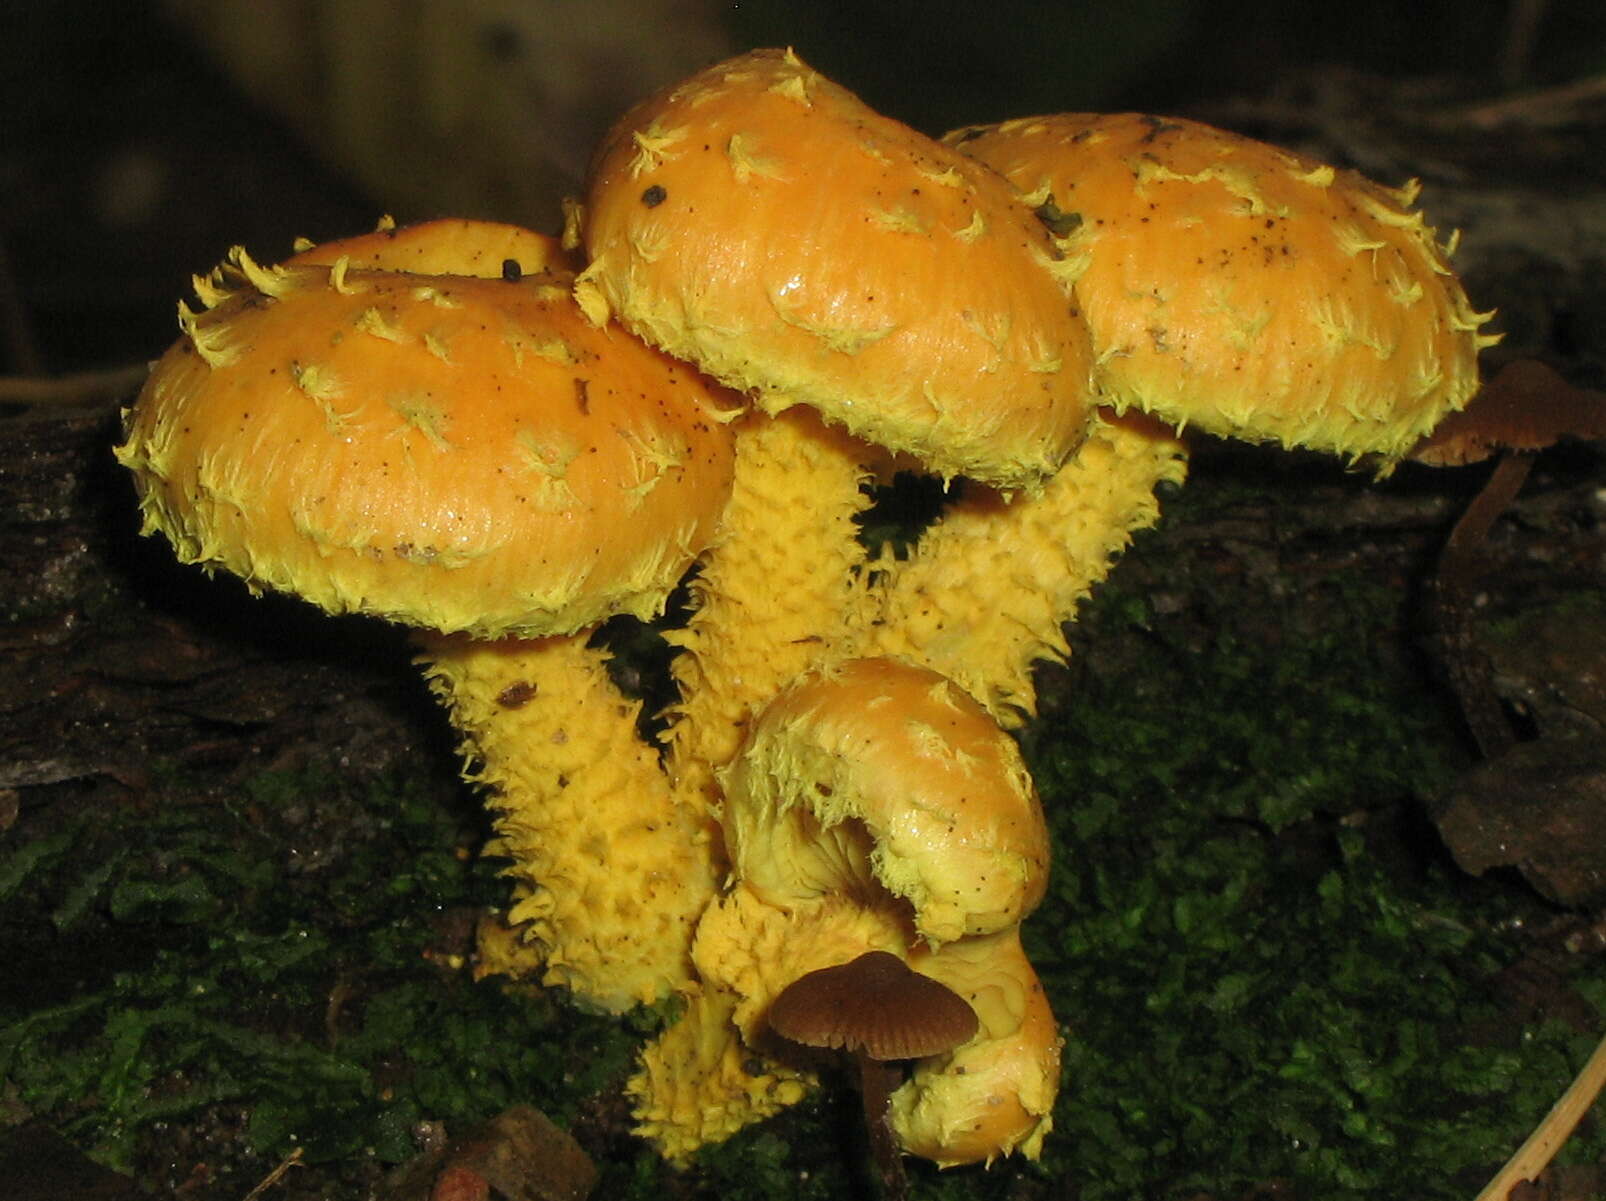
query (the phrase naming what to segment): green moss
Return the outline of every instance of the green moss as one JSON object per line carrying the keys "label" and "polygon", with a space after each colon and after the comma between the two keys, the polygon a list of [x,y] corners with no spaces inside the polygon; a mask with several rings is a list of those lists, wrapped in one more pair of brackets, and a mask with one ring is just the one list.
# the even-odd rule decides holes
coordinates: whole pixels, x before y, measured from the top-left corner
{"label": "green moss", "polygon": [[[1463,754],[1454,721],[1411,653],[1404,588],[1360,560],[1291,578],[1278,558],[1228,560],[1196,538],[1201,525],[1283,508],[1308,480],[1287,474],[1246,484],[1240,471],[1219,488],[1203,478],[1169,499],[1169,521],[1140,540],[1080,618],[1071,667],[1044,674],[1042,716],[1023,735],[1057,844],[1050,894],[1025,934],[1067,1038],[1061,1096],[1043,1161],[941,1172],[911,1164],[916,1199],[1236,1197],[1274,1180],[1310,1198],[1471,1196],[1551,1105],[1591,1047],[1592,1036],[1555,1025],[1524,1026],[1496,1003],[1487,982],[1525,950],[1514,932],[1537,911],[1522,889],[1458,875],[1424,822],[1420,800],[1447,781]],[[461,791],[324,771],[262,775],[226,801],[188,799],[181,774],[164,772],[162,803],[108,812],[52,807],[54,827],[26,830],[0,858],[0,929],[18,984],[0,997],[0,1068],[11,1094],[113,1163],[155,1163],[173,1128],[224,1113],[243,1125],[249,1153],[215,1195],[240,1196],[292,1144],[322,1163],[331,1201],[364,1196],[365,1178],[336,1166],[393,1161],[413,1152],[412,1124],[427,1117],[457,1128],[520,1100],[603,1133],[600,1196],[815,1200],[852,1194],[864,1177],[840,1158],[856,1137],[852,1096],[830,1092],[702,1153],[679,1174],[630,1137],[619,1089],[637,1047],[665,1018],[645,1010],[622,1021],[582,1015],[540,990],[511,991],[429,961],[443,918],[504,899],[504,882],[468,852],[483,835],[483,814]],[[1597,1008],[1606,1003],[1606,957],[1577,957],[1568,985]],[[1606,1153],[1600,1127],[1584,1129],[1563,1154],[1581,1160]]]}
{"label": "green moss", "polygon": [[[169,1122],[200,1120],[226,1106],[238,1110],[257,1162],[241,1165],[243,1180],[297,1145],[308,1163],[399,1161],[415,1152],[412,1127],[425,1117],[458,1126],[524,1100],[571,1122],[580,1103],[623,1076],[640,1035],[537,996],[524,996],[430,960],[444,918],[503,896],[493,868],[465,853],[479,832],[462,824],[478,816],[443,804],[440,793],[389,779],[356,784],[315,771],[261,775],[230,803],[175,803],[151,813],[82,814],[54,834],[25,843],[0,863],[10,960],[33,985],[0,1003],[0,1069],[17,1099],[116,1167],[132,1167]],[[51,929],[80,949],[63,960]]]}
{"label": "green moss", "polygon": [[[1238,1196],[1269,1180],[1291,1181],[1296,1196],[1468,1196],[1546,1111],[1592,1047],[1593,1039],[1555,1025],[1516,1031],[1489,994],[1488,981],[1520,951],[1503,933],[1536,908],[1523,894],[1458,876],[1419,817],[1418,801],[1448,780],[1456,733],[1409,663],[1380,649],[1399,642],[1397,597],[1358,578],[1337,578],[1295,603],[1258,591],[1250,572],[1164,617],[1119,584],[1102,592],[1084,615],[1078,635],[1098,651],[1073,669],[1025,740],[1054,830],[1056,857],[1050,898],[1028,925],[1029,950],[1067,1027],[1063,1090],[1042,1170],[1084,1198]],[[1568,1148],[1573,1157],[1600,1156],[1606,1143],[1598,1134]],[[1146,540],[1137,551],[1134,579],[1143,575]],[[1491,1040],[1503,1020],[1514,1037]]]}

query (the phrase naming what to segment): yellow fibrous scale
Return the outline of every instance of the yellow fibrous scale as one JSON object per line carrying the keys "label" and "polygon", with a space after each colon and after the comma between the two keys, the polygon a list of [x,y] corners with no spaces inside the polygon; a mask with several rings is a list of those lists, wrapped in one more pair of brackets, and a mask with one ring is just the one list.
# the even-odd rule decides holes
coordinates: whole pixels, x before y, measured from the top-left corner
{"label": "yellow fibrous scale", "polygon": [[656,123],[632,135],[636,153],[631,164],[630,170],[633,177],[637,177],[662,165],[677,144],[685,140],[688,131],[684,127],[665,129]]}
{"label": "yellow fibrous scale", "polygon": [[447,415],[429,395],[415,392],[407,392],[388,396],[387,403],[403,420],[408,428],[419,432],[430,446],[439,453],[451,451],[451,445],[444,432],[449,420]]}
{"label": "yellow fibrous scale", "polygon": [[873,452],[840,431],[829,429],[806,410],[796,409],[772,419],[755,413],[736,423],[736,479],[715,540],[691,586],[696,605],[687,627],[668,636],[686,652],[675,659],[672,668],[683,698],[670,712],[670,764],[677,778],[700,777],[714,800],[709,772],[731,761],[753,714],[789,682],[830,655],[859,616],[864,590],[854,571],[864,556],[853,518],[869,503],[861,487]]}
{"label": "yellow fibrous scale", "polygon": [[516,364],[521,365],[525,355],[532,355],[559,366],[572,366],[582,362],[582,356],[575,346],[564,338],[555,336],[535,336],[528,330],[509,323],[502,331],[502,337],[512,352]]}
{"label": "yellow fibrous scale", "polygon": [[783,174],[777,159],[761,153],[755,147],[756,139],[740,133],[732,133],[726,144],[726,154],[730,164],[732,173],[737,183],[746,183],[755,175],[776,179],[781,179]]}
{"label": "yellow fibrous scale", "polygon": [[347,280],[347,274],[351,266],[349,256],[343,254],[336,258],[330,269],[329,286],[339,292],[350,294],[360,290]]}
{"label": "yellow fibrous scale", "polygon": [[414,288],[411,293],[413,299],[443,309],[457,308],[460,303],[454,295],[450,288],[433,286],[420,286]]}
{"label": "yellow fibrous scale", "polygon": [[263,267],[256,262],[242,246],[235,246],[230,250],[229,259],[249,284],[265,296],[277,300],[302,283],[295,278],[292,269],[278,266]]}
{"label": "yellow fibrous scale", "polygon": [[631,236],[631,248],[639,260],[644,263],[654,263],[662,254],[667,244],[668,232],[661,227],[637,232]]}
{"label": "yellow fibrous scale", "polygon": [[[651,617],[711,533],[730,479],[731,433],[714,415],[740,402],[694,372],[614,328],[591,326],[566,292],[528,282],[347,269],[348,291],[327,287],[332,267],[309,265],[262,270],[278,297],[243,290],[184,320],[187,335],[163,357],[129,414],[119,459],[136,474],[145,532],[164,532],[183,560],[228,569],[252,586],[296,593],[332,612],[370,613],[430,628],[484,634],[568,632],[620,612]],[[641,491],[643,446],[661,466],[650,493]]]}
{"label": "yellow fibrous scale", "polygon": [[908,207],[889,208],[875,207],[870,210],[870,218],[880,227],[887,230],[915,235],[925,235],[929,230],[921,214]]}
{"label": "yellow fibrous scale", "polygon": [[298,391],[311,400],[323,416],[326,430],[332,436],[338,438],[344,436],[348,423],[356,414],[360,405],[342,411],[337,403],[346,393],[338,374],[321,364],[292,362],[289,366],[289,373]]}
{"label": "yellow fibrous scale", "polygon": [[[769,90],[801,105],[807,106],[810,102],[809,89],[809,80],[820,78],[807,70],[801,70],[796,73],[786,75],[770,85]],[[790,62],[797,64],[795,55]]]}
{"label": "yellow fibrous scale", "polygon": [[640,703],[623,698],[608,676],[603,654],[579,637],[481,641],[429,636],[422,645],[428,677],[462,733],[470,779],[486,788],[497,815],[499,851],[512,859],[506,870],[522,894],[508,915],[544,962],[543,984],[564,986],[588,1004],[617,1012],[689,987],[691,941],[696,920],[716,893],[716,830],[674,795],[654,752],[635,732]]}
{"label": "yellow fibrous scale", "polygon": [[796,306],[780,295],[771,296],[771,303],[781,321],[817,339],[824,349],[837,353],[852,356],[860,355],[864,350],[892,334],[896,327],[890,324],[873,327],[858,327],[828,324],[809,320]]}
{"label": "yellow fibrous scale", "polygon": [[1036,495],[1007,496],[973,487],[924,534],[910,558],[878,564],[876,620],[865,623],[852,651],[868,655],[892,655],[930,668],[955,681],[1005,725],[1015,725],[1036,711],[1031,665],[1038,659],[1061,660],[1067,652],[1062,627],[1138,530],[1153,524],[1160,510],[1153,490],[1162,482],[1181,483],[1186,468],[1182,444],[1159,422],[1135,417],[1101,420],[1076,456]]}
{"label": "yellow fibrous scale", "polygon": [[681,465],[680,449],[649,432],[638,433],[631,430],[623,430],[620,435],[630,444],[633,453],[629,472],[623,484],[639,504],[644,501],[657,485]]}
{"label": "yellow fibrous scale", "polygon": [[585,449],[581,444],[565,443],[558,436],[548,435],[544,442],[534,431],[522,432],[517,442],[523,454],[523,464],[531,476],[530,501],[538,513],[561,514],[580,506],[579,499],[565,478],[570,464]]}
{"label": "yellow fibrous scale", "polygon": [[681,1018],[644,1050],[639,1068],[625,1086],[637,1121],[635,1133],[653,1143],[667,1160],[682,1164],[702,1145],[724,1141],[741,1129],[803,1099],[813,1079],[798,1070],[762,1059],[741,1040],[730,1016],[736,1000],[721,992],[706,990],[693,997]]}
{"label": "yellow fibrous scale", "polygon": [[233,290],[224,279],[222,268],[218,267],[205,275],[192,275],[192,286],[203,308],[210,309],[228,297]]}
{"label": "yellow fibrous scale", "polygon": [[423,342],[426,350],[440,360],[447,363],[452,363],[452,358],[447,336],[441,334],[431,330],[425,330],[422,335]]}
{"label": "yellow fibrous scale", "polygon": [[985,216],[978,210],[972,212],[969,221],[962,227],[953,231],[954,237],[959,240],[965,242],[975,241],[987,232],[987,224]]}
{"label": "yellow fibrous scale", "polygon": [[950,163],[940,167],[928,166],[917,167],[923,177],[933,183],[943,186],[964,189],[967,185],[967,181],[964,175]]}
{"label": "yellow fibrous scale", "polygon": [[399,343],[408,339],[409,335],[377,307],[369,306],[363,310],[355,322],[356,328],[364,333],[394,343]]}
{"label": "yellow fibrous scale", "polygon": [[[1477,387],[1476,353],[1492,339],[1480,330],[1492,315],[1473,311],[1415,203],[1417,187],[1390,188],[1256,141],[1190,121],[1141,115],[1062,114],[954,131],[944,140],[1000,171],[1030,198],[1051,196],[1059,212],[1077,215],[1086,255],[1075,289],[1098,356],[1098,382],[1115,408],[1143,408],[1180,428],[1396,460],[1446,414],[1463,406]],[[1423,391],[1415,365],[1430,358],[1442,364],[1435,387]]]}
{"label": "yellow fibrous scale", "polygon": [[[1332,185],[1336,177],[1335,169],[1324,163],[1305,168],[1290,168],[1296,180],[1317,187],[1328,187]],[[1402,197],[1401,203],[1409,204],[1414,201],[1414,191],[1407,192],[1407,188],[1402,188],[1396,193]]]}
{"label": "yellow fibrous scale", "polygon": [[[1066,290],[1080,264],[1067,262],[1044,227],[997,175],[866,107],[855,97],[782,52],[758,51],[707,71],[696,85],[658,94],[627,114],[598,150],[579,226],[590,264],[576,280],[576,297],[594,321],[611,315],[638,335],[752,396],[766,413],[806,405],[865,441],[914,456],[942,476],[969,475],[1007,486],[1029,487],[1055,468],[1081,439],[1091,410],[1091,352]],[[973,343],[966,337],[966,322],[1011,332],[1004,344]],[[935,430],[928,396],[942,398],[944,428]],[[673,154],[643,152],[669,137],[673,130]],[[806,107],[787,94],[806,83]]]}

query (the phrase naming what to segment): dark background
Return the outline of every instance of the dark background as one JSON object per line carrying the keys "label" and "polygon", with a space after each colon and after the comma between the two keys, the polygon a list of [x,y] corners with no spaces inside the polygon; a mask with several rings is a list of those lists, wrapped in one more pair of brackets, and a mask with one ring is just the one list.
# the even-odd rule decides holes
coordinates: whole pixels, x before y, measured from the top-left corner
{"label": "dark background", "polygon": [[[365,7],[361,0],[276,0],[241,6],[180,0],[58,0],[0,5],[0,372],[37,374],[152,358],[173,335],[172,308],[193,273],[208,270],[236,241],[271,259],[301,233],[318,239],[364,230],[384,210],[404,220],[439,215],[499,217],[548,230],[558,223],[556,197],[575,188],[586,148],[632,99],[717,55],[784,43],[880,109],[929,132],[1034,112],[1090,109],[1195,112],[1230,98],[1282,96],[1292,109],[1314,109],[1356,80],[1430,82],[1431,97],[1401,91],[1380,106],[1474,102],[1588,79],[1606,71],[1606,7],[1593,0],[1358,0],[1340,5],[1284,0],[1131,0],[1046,4],[1038,0],[999,0],[975,5],[907,0],[709,3],[692,0],[627,0],[601,7],[551,1],[365,6],[391,15],[357,35],[332,30],[328,13]],[[445,146],[405,130],[418,98],[407,79],[441,60],[441,47],[407,42],[408,25],[443,6],[461,8],[458,58],[440,89],[473,92],[478,112],[458,117]],[[385,74],[379,129],[371,133],[329,115],[356,69]],[[288,102],[241,81],[240,58],[261,73],[295,73]],[[234,69],[206,47],[197,11],[242,45]]]}

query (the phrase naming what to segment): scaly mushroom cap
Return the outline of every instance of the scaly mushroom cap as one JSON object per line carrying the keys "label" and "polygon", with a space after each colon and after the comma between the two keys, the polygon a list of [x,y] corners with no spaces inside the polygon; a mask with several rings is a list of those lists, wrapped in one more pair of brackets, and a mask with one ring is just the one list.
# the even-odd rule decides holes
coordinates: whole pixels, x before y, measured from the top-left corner
{"label": "scaly mushroom cap", "polygon": [[610,312],[642,337],[737,388],[755,390],[758,405],[770,413],[804,403],[870,443],[914,454],[935,473],[971,475],[1004,486],[1030,485],[1054,470],[1082,439],[1091,410],[1089,345],[1066,292],[1079,264],[1065,258],[1051,235],[996,174],[862,104],[855,96],[811,70],[789,52],[762,49],[718,65],[638,105],[612,130],[594,161],[579,233],[591,261],[576,289],[582,304],[600,320]]}
{"label": "scaly mushroom cap", "polygon": [[284,266],[322,265],[332,267],[341,258],[347,259],[349,266],[429,275],[450,274],[494,278],[514,278],[549,271],[570,271],[578,268],[558,239],[512,224],[464,218],[443,218],[400,227],[386,219],[371,233],[317,244],[298,243],[297,252]]}
{"label": "scaly mushroom cap", "polygon": [[770,1026],[782,1037],[805,1046],[845,1050],[883,1061],[919,1058],[940,1054],[966,1043],[978,1030],[977,1014],[956,992],[928,976],[914,971],[896,954],[872,949],[847,962],[809,972],[797,978],[774,999],[769,1010]]}
{"label": "scaly mushroom cap", "polygon": [[650,616],[710,534],[731,482],[731,440],[720,413],[735,402],[690,370],[615,329],[595,327],[576,310],[562,277],[535,276],[521,282],[316,267],[260,269],[242,254],[237,260],[258,287],[211,298],[215,307],[184,317],[186,335],[161,359],[127,419],[127,440],[116,453],[137,476],[145,532],[163,531],[183,561],[226,567],[252,585],[297,593],[332,612],[366,612],[433,629],[484,636],[571,631],[621,611]]}
{"label": "scaly mushroom cap", "polygon": [[1464,405],[1477,386],[1476,352],[1495,339],[1479,332],[1490,315],[1474,312],[1420,213],[1411,210],[1417,186],[1392,189],[1269,145],[1190,121],[1141,115],[1062,114],[955,130],[943,140],[1003,173],[1067,233],[1088,265],[1075,286],[1098,354],[1098,379],[1113,405],[1135,407],[1211,433],[1354,455],[1371,452],[1397,459],[1442,416]]}
{"label": "scaly mushroom cap", "polygon": [[915,931],[933,944],[1013,926],[1037,904],[1047,883],[1048,841],[1040,804],[1016,745],[974,700],[938,673],[887,659],[865,659],[803,678],[768,705],[754,724],[744,749],[725,774],[727,844],[736,872],[755,895],[781,908],[844,888],[842,877],[868,867],[874,878],[862,881],[867,894],[882,888],[912,905]]}

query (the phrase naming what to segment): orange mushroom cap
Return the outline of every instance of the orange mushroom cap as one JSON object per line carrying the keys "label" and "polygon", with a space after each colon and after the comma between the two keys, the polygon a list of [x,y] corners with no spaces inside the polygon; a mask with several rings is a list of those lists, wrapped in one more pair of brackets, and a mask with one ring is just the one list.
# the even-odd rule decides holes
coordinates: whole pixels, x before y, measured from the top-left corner
{"label": "orange mushroom cap", "polygon": [[770,903],[785,907],[845,887],[841,875],[867,866],[877,886],[911,906],[915,931],[934,944],[1014,926],[1042,899],[1048,875],[1048,838],[1040,803],[1018,748],[974,699],[935,671],[880,658],[855,660],[802,677],[773,700],[754,721],[742,752],[723,775],[726,791],[725,831],[732,862],[747,887]]}
{"label": "orange mushroom cap", "polygon": [[431,275],[448,274],[495,278],[519,277],[549,271],[570,271],[579,269],[559,239],[513,224],[465,218],[443,218],[399,227],[386,218],[371,233],[318,243],[298,243],[296,253],[284,264],[288,266],[317,265],[332,266],[343,257],[353,267]]}
{"label": "orange mushroom cap", "polygon": [[940,475],[968,474],[1006,487],[1033,483],[1054,470],[1083,439],[1092,409],[1090,345],[1067,292],[1078,267],[997,174],[872,109],[785,51],[761,50],[721,63],[638,105],[617,124],[596,155],[578,233],[591,260],[578,282],[579,298],[598,319],[609,312],[641,336],[735,387],[754,390],[758,407],[773,413],[801,403],[878,446],[912,454]]}
{"label": "orange mushroom cap", "polygon": [[1117,115],[1058,114],[952,131],[943,140],[1003,173],[1065,231],[1088,265],[1075,285],[1098,355],[1098,379],[1111,402],[1213,433],[1355,455],[1374,452],[1396,459],[1445,414],[1463,406],[1477,386],[1476,352],[1496,339],[1479,331],[1491,315],[1474,312],[1421,214],[1411,210],[1417,186],[1391,189],[1287,151],[1193,121],[1129,113]]}
{"label": "orange mushroom cap", "polygon": [[207,310],[183,315],[186,336],[164,355],[129,414],[119,459],[135,472],[146,532],[162,530],[185,561],[225,567],[254,586],[294,592],[333,612],[366,612],[433,629],[487,636],[570,632],[619,612],[654,614],[695,554],[709,542],[731,481],[732,443],[723,419],[739,402],[689,369],[617,329],[592,325],[573,305],[566,275],[534,274],[516,281],[355,269],[344,254],[331,266],[259,267],[241,252],[230,269],[199,282]]}

